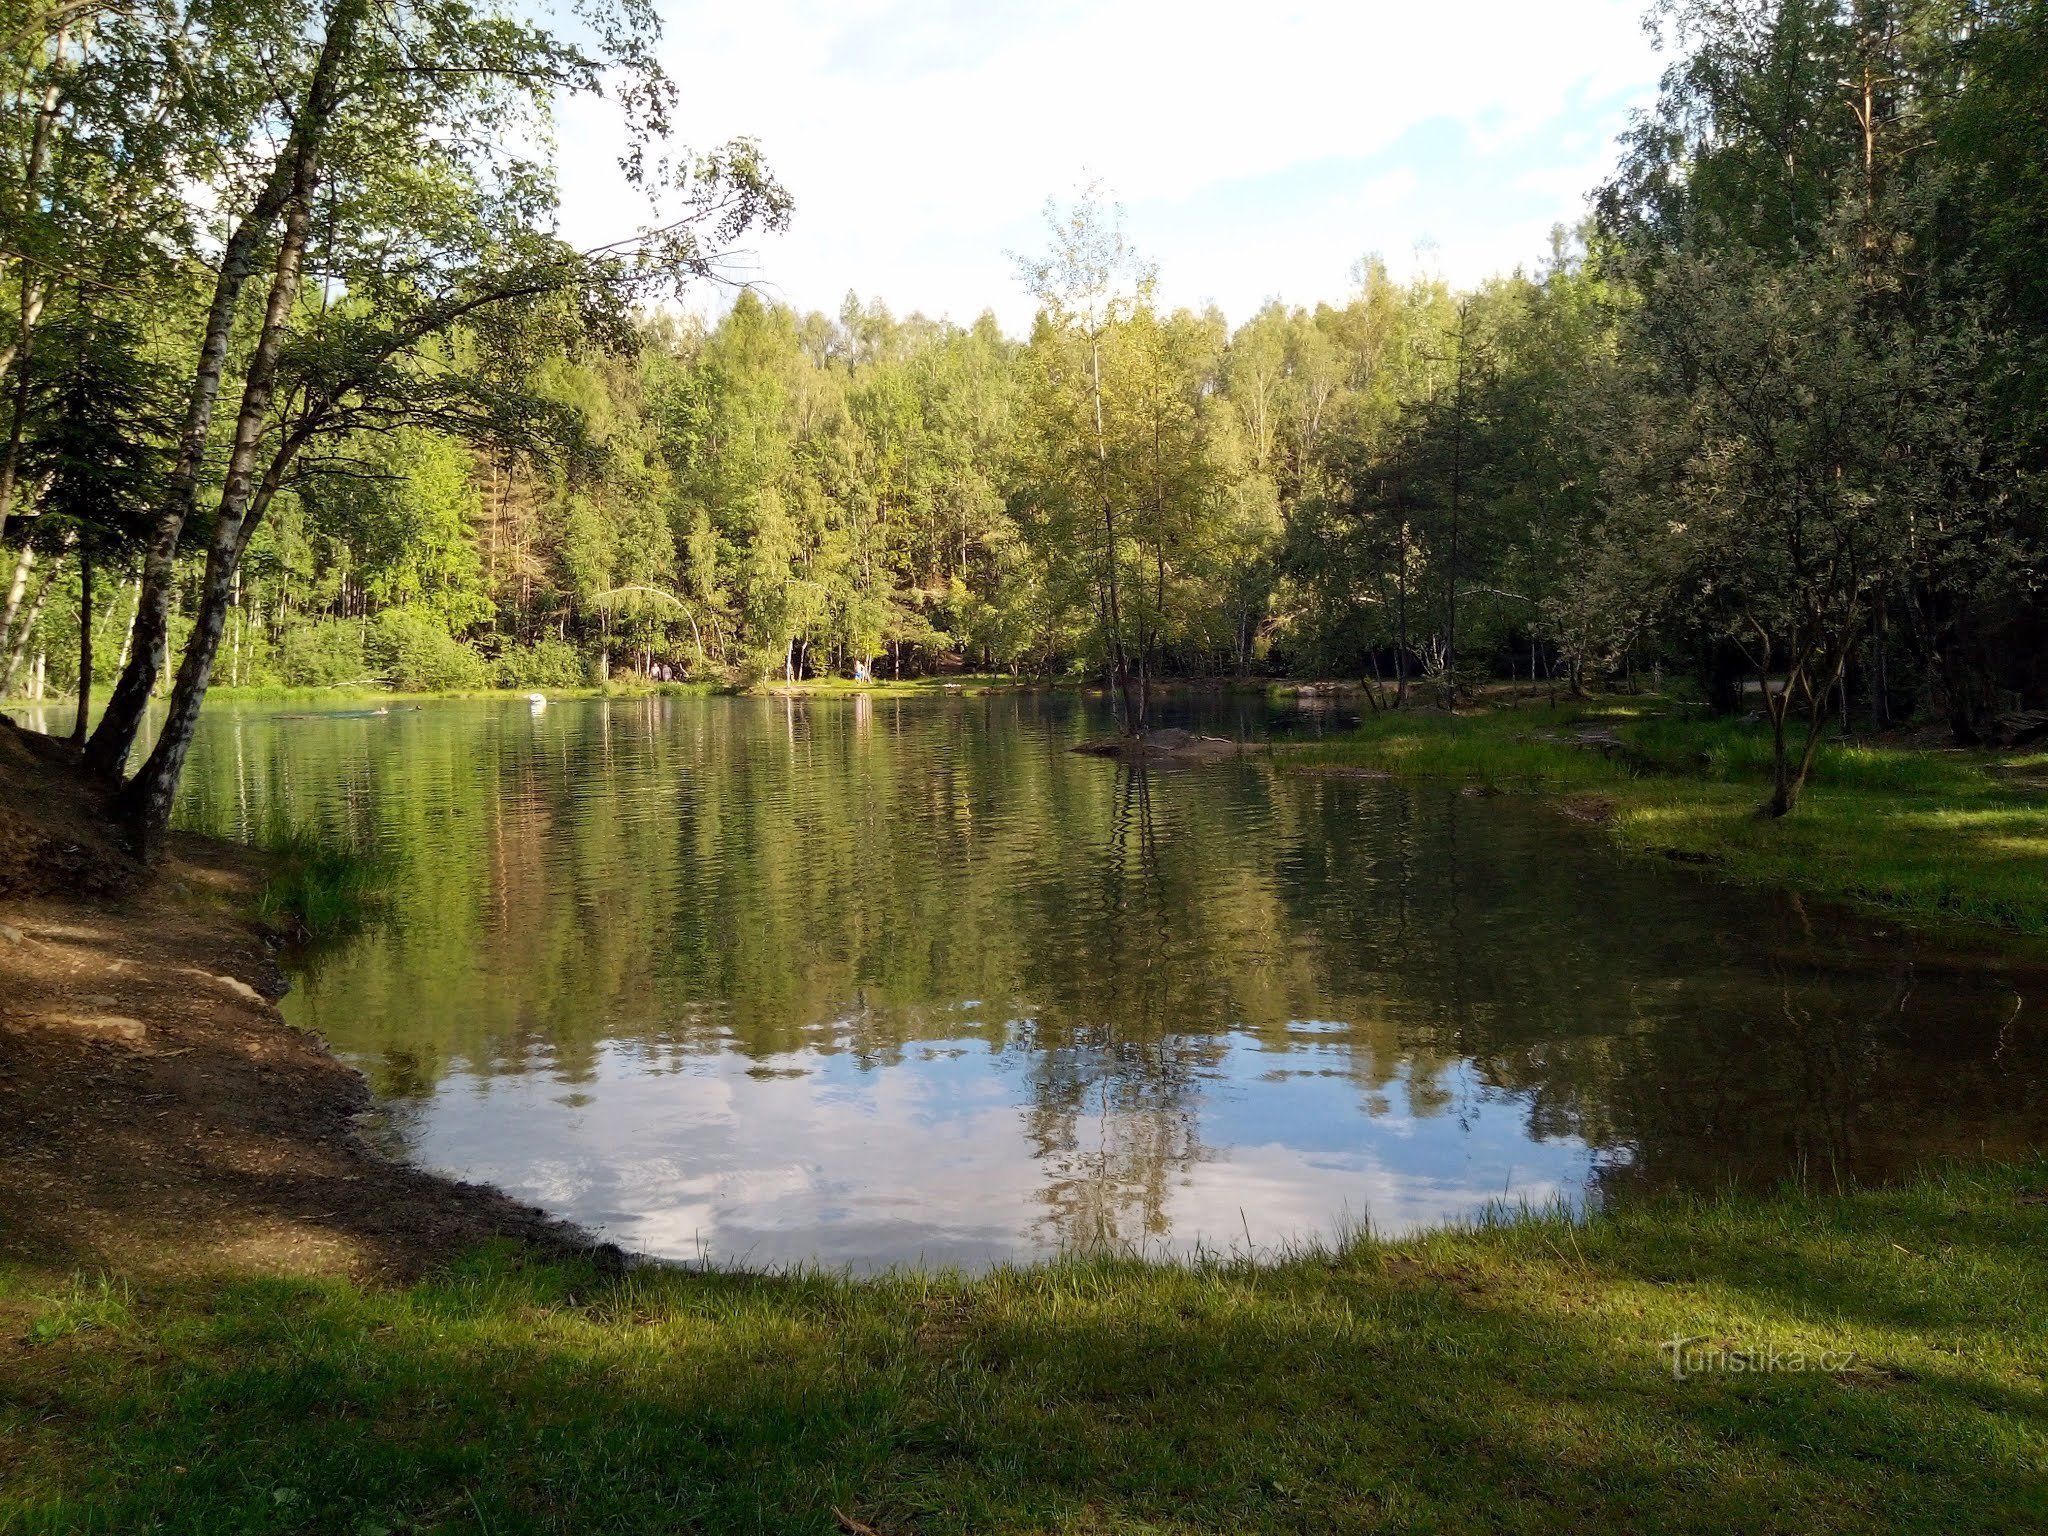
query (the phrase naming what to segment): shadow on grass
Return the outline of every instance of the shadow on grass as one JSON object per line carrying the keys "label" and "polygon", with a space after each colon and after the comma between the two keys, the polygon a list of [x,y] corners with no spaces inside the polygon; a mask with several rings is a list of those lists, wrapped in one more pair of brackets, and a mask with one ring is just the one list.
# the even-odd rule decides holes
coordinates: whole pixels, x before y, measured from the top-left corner
{"label": "shadow on grass", "polygon": [[[296,821],[276,807],[249,842],[264,854],[265,882],[254,903],[255,917],[302,945],[318,946],[352,935],[375,923],[384,913],[399,867],[391,855],[310,822]],[[203,826],[192,830],[227,841],[238,840],[227,829]]]}
{"label": "shadow on grass", "polygon": [[[1081,1261],[981,1278],[603,1272],[499,1248],[408,1292],[252,1278],[124,1294],[15,1277],[0,1304],[27,1317],[0,1355],[0,1529],[12,1531],[796,1531],[912,1532],[1461,1530],[1628,1531],[2031,1530],[2048,1521],[2043,1392],[2048,1292],[2037,1170],[1949,1177],[1889,1195],[1663,1204],[1581,1227],[1549,1220],[1307,1256],[1265,1271]],[[1850,1369],[1673,1375],[1660,1342],[1677,1335],[1746,1350],[1854,1352]]]}

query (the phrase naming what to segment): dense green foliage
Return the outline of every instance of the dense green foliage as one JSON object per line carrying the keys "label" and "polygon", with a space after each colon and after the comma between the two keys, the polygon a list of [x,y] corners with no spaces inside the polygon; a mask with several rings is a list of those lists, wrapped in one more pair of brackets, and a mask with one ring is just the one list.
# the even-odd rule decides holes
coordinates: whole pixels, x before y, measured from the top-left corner
{"label": "dense green foliage", "polygon": [[[9,421],[0,459],[0,533],[12,523],[21,551],[0,632],[12,674],[35,648],[33,692],[45,689],[54,557],[101,555],[72,576],[81,681],[97,655],[91,570],[116,553],[135,568],[114,690],[84,749],[86,771],[118,781],[126,772],[148,698],[179,655],[163,727],[116,803],[143,845],[161,831],[224,643],[230,682],[290,620],[286,590],[258,591],[243,566],[258,538],[342,524],[371,561],[327,589],[324,617],[362,616],[366,602],[396,615],[365,642],[365,665],[434,685],[482,678],[485,668],[455,637],[483,616],[472,582],[475,453],[490,444],[561,456],[575,434],[560,405],[537,386],[537,370],[567,347],[624,346],[636,310],[716,272],[720,249],[748,229],[780,225],[789,203],[746,140],[708,155],[680,154],[666,142],[675,87],[656,60],[660,23],[644,0],[602,0],[559,18],[456,0],[177,0],[119,9],[20,0],[7,9],[0,86],[10,105],[0,137],[0,274],[16,322],[0,350]],[[556,234],[551,114],[577,95],[612,96],[624,111],[626,176],[647,201],[646,224],[628,239],[581,251]],[[328,666],[345,657],[331,640],[312,647]],[[46,564],[33,601],[23,604],[38,557]]]}
{"label": "dense green foliage", "polygon": [[[1497,1530],[1597,1532],[2031,1531],[2048,1521],[2036,1379],[2048,1361],[2040,1168],[1932,1176],[1896,1192],[1654,1202],[1578,1223],[1543,1217],[1391,1244],[1365,1240],[1264,1268],[1078,1261],[973,1280],[915,1273],[859,1282],[815,1274],[626,1273],[491,1253],[411,1291],[260,1277],[80,1280],[0,1270],[0,1315],[13,1341],[0,1412],[7,1471],[0,1526],[10,1532],[589,1531]],[[1671,1339],[1718,1364],[1674,1380]]]}
{"label": "dense green foliage", "polygon": [[[1828,721],[1935,718],[1974,741],[2047,693],[2040,597],[2048,360],[2042,346],[2042,0],[1662,0],[1652,15],[1675,60],[1580,232],[1559,232],[1539,266],[1460,292],[1365,261],[1348,302],[1225,317],[1168,309],[1095,190],[1050,211],[1047,252],[1018,262],[1040,312],[1025,339],[847,302],[836,320],[740,297],[711,325],[648,307],[663,283],[714,271],[711,244],[788,210],[746,145],[693,167],[694,214],[627,249],[575,254],[541,232],[552,189],[545,163],[459,147],[487,124],[500,145],[556,95],[593,87],[608,60],[654,144],[669,86],[650,62],[651,17],[623,0],[597,50],[505,18],[423,11],[370,38],[337,0],[320,55],[304,16],[239,0],[235,12],[150,13],[83,33],[31,4],[8,64],[20,113],[9,146],[18,181],[10,248],[43,250],[72,289],[18,260],[3,274],[21,302],[5,478],[23,558],[8,670],[60,688],[73,679],[82,530],[100,542],[96,656],[123,715],[158,671],[156,647],[119,644],[125,625],[187,645],[178,721],[208,683],[461,688],[596,681],[622,670],[662,679],[906,675],[959,666],[1104,677],[1134,729],[1157,676],[1282,671],[1372,676],[1401,704],[1420,680],[1446,699],[1490,675],[1589,681],[1662,666],[1694,671],[1723,709],[1752,694],[1776,737],[1772,809],[1794,805]],[[195,165],[245,200],[266,166],[253,137],[282,115],[295,142],[327,212],[293,223],[294,192],[247,202],[248,259],[278,254],[262,325],[220,265],[214,311],[139,228],[200,254],[210,220],[167,168]],[[207,313],[241,313],[224,355],[244,387],[236,426],[165,409]],[[375,79],[388,48],[445,86],[415,97],[321,96],[328,64]],[[103,515],[86,515],[65,444],[83,433],[136,448],[106,458]],[[225,29],[218,77],[170,71],[174,25]],[[169,476],[140,580],[122,589],[120,571],[153,475]],[[178,538],[204,533],[210,484],[223,496],[206,565],[167,563]],[[160,99],[148,143],[128,147],[115,108]],[[86,302],[87,273],[115,273],[142,308]],[[398,141],[447,143],[433,164],[394,170]],[[82,216],[118,171],[115,218]],[[266,93],[242,78],[257,63],[287,76]],[[95,736],[101,767],[128,728]]]}

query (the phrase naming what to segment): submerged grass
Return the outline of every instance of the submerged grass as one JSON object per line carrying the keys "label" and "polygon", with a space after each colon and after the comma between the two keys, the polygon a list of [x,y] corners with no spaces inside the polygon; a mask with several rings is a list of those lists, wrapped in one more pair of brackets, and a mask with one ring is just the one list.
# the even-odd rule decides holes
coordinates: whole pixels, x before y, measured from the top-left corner
{"label": "submerged grass", "polygon": [[1768,790],[1771,759],[1768,732],[1757,722],[1688,718],[1667,700],[1638,698],[1565,706],[1508,707],[1480,714],[1391,713],[1367,720],[1355,734],[1277,750],[1283,763],[1307,770],[1457,778],[1501,790],[1567,791],[1584,817],[1606,821],[1618,843],[1634,851],[1708,865],[1741,882],[1790,887],[1917,917],[1960,920],[2033,936],[2048,935],[2048,791],[2025,757],[1833,742],[1823,749],[1798,810],[1776,821],[1756,814]]}
{"label": "submerged grass", "polygon": [[[1650,1201],[1578,1222],[1552,1214],[1296,1256],[1269,1267],[1080,1259],[983,1277],[627,1272],[494,1250],[409,1291],[242,1274],[142,1284],[0,1269],[0,1531],[235,1532],[1107,1532],[1410,1530],[1628,1532],[2022,1531],[2048,1528],[2048,1166],[1941,1172],[1894,1191]],[[1673,1339],[1696,1370],[1674,1375]]]}
{"label": "submerged grass", "polygon": [[256,915],[271,926],[293,929],[304,939],[316,941],[334,938],[358,930],[383,911],[393,874],[391,859],[307,825],[278,820],[269,824],[259,842],[270,859],[271,873],[256,902]]}
{"label": "submerged grass", "polygon": [[[302,941],[319,942],[357,932],[384,912],[397,868],[392,857],[310,822],[294,820],[275,808],[248,843],[264,853],[265,883],[253,902],[253,916],[270,927],[293,934]],[[185,829],[231,842],[245,841],[239,830],[201,821]]]}

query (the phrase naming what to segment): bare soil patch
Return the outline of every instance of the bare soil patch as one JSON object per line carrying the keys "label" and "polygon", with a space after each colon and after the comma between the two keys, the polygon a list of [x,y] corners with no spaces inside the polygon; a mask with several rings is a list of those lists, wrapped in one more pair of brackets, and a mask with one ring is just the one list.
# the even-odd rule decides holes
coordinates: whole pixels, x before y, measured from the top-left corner
{"label": "bare soil patch", "polygon": [[408,1278],[483,1240],[501,1235],[559,1248],[588,1247],[587,1238],[498,1192],[443,1179],[380,1157],[356,1133],[370,1096],[362,1077],[333,1057],[318,1037],[288,1025],[273,1002],[286,989],[270,937],[241,915],[264,881],[260,853],[207,838],[175,837],[161,866],[147,870],[126,855],[96,816],[95,798],[72,780],[62,746],[0,723],[0,1182],[0,1255],[45,1267],[112,1267],[128,1273],[258,1269]]}

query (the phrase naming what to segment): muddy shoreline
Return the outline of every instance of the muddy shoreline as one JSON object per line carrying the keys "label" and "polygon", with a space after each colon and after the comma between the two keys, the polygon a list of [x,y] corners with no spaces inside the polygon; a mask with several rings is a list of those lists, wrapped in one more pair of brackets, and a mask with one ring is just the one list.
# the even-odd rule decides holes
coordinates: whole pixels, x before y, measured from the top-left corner
{"label": "muddy shoreline", "polygon": [[70,779],[56,743],[0,725],[0,1188],[0,1256],[44,1268],[188,1273],[261,1270],[385,1280],[412,1279],[483,1241],[501,1237],[557,1253],[593,1249],[589,1236],[493,1189],[460,1183],[387,1159],[358,1134],[372,1099],[366,1081],[313,1035],[288,1024],[274,1002],[287,988],[274,939],[244,915],[265,877],[259,853],[213,839],[177,836],[159,869],[144,872],[107,839],[90,800]]}

